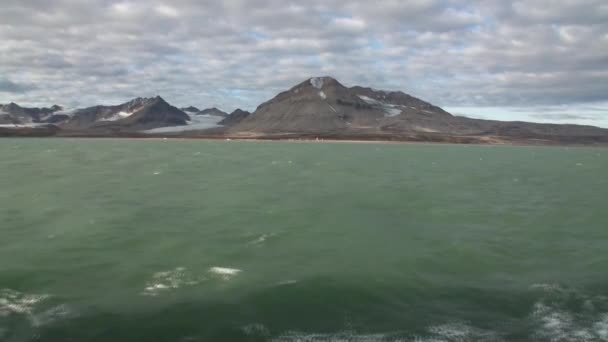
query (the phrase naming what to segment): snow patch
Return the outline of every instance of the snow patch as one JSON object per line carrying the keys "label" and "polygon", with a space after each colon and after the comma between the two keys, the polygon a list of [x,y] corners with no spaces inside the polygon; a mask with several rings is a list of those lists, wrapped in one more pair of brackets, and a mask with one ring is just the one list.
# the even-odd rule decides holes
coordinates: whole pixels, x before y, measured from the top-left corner
{"label": "snow patch", "polygon": [[326,100],[327,98],[326,94],[322,91],[321,92],[320,90],[319,95],[322,99]]}
{"label": "snow patch", "polygon": [[1,128],[42,128],[48,125],[47,123],[25,123],[23,124],[4,124],[0,125]]}
{"label": "snow patch", "polygon": [[358,95],[359,98],[368,104],[373,106],[384,111],[385,116],[392,117],[396,116],[401,114],[404,106],[396,105],[376,100],[366,96],[362,95]]}
{"label": "snow patch", "polygon": [[312,86],[318,89],[322,89],[322,88],[324,84],[324,79],[320,77],[315,77],[310,79],[310,82]]}
{"label": "snow patch", "polygon": [[380,105],[381,103],[381,102],[363,95],[359,95],[357,96],[365,102],[371,105]]}
{"label": "snow patch", "polygon": [[115,121],[123,119],[128,117],[132,115],[134,113],[132,112],[127,112],[121,111],[109,117],[101,119],[100,121]]}

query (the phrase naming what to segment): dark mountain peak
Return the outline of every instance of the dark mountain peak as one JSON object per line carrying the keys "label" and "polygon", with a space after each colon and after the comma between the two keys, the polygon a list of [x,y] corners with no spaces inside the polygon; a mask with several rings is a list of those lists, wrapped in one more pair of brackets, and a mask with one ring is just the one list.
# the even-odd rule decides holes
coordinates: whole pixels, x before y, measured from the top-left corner
{"label": "dark mountain peak", "polygon": [[23,108],[17,104],[13,102],[12,102],[5,106],[5,109],[10,110],[18,110]]}
{"label": "dark mountain peak", "polygon": [[182,111],[193,113],[197,113],[200,112],[200,108],[199,110],[198,108],[193,106],[191,106],[187,107],[181,108]]}
{"label": "dark mountain peak", "polygon": [[242,109],[239,108],[237,109],[228,115],[236,115],[244,113],[249,113],[250,115],[250,112],[242,110]]}
{"label": "dark mountain peak", "polygon": [[144,106],[145,105],[152,105],[163,104],[161,105],[167,104],[168,106],[168,104],[161,96],[157,95],[157,96],[150,98],[144,98],[142,102]]}
{"label": "dark mountain peak", "polygon": [[218,124],[226,126],[231,126],[235,125],[239,123],[244,119],[250,116],[251,114],[250,112],[239,109],[236,109],[223,120]]}
{"label": "dark mountain peak", "polygon": [[138,97],[132,100],[117,106],[122,108],[125,112],[133,112],[138,110],[144,107],[159,106],[164,106],[162,107],[170,106],[161,96],[155,96],[157,97],[146,98]]}
{"label": "dark mountain peak", "polygon": [[63,110],[64,108],[61,106],[57,105],[53,105],[50,109],[54,112]]}
{"label": "dark mountain peak", "polygon": [[201,115],[210,115],[214,116],[227,117],[228,115],[229,114],[215,107],[211,107],[213,108],[208,108],[201,111],[196,114]]}

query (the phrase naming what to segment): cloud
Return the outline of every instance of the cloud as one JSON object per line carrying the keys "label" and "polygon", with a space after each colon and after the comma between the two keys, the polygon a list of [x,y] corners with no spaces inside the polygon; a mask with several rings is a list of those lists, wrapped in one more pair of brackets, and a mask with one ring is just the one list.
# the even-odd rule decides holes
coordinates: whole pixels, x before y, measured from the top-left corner
{"label": "cloud", "polygon": [[167,5],[162,4],[155,7],[155,11],[162,16],[173,18],[175,18],[179,17],[179,11],[172,7]]}
{"label": "cloud", "polygon": [[4,92],[5,93],[22,93],[26,91],[35,88],[31,85],[28,85],[16,83],[8,79],[7,79],[0,77],[0,93]]}
{"label": "cloud", "polygon": [[[218,2],[190,0],[158,1],[136,0],[4,0],[0,5],[0,102],[16,101],[25,105],[119,103],[135,96],[162,95],[175,105],[217,106],[229,110],[239,107],[251,110],[278,92],[314,75],[333,75],[347,85],[361,84],[391,90],[402,90],[439,105],[451,107],[507,108],[532,108],[551,105],[585,106],[589,103],[607,103],[608,95],[608,6],[604,0],[534,0],[518,1],[486,0],[387,0],[365,1],[311,0],[306,2],[287,0],[229,0]],[[588,115],[601,121],[607,111],[596,111]]]}

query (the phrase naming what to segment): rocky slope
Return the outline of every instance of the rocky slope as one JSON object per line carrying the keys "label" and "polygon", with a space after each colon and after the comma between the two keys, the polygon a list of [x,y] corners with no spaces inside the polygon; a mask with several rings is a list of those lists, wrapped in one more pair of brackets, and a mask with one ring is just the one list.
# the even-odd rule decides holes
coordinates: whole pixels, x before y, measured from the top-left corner
{"label": "rocky slope", "polygon": [[[399,91],[382,91],[358,86],[347,87],[331,77],[316,77],[304,81],[261,105],[252,113],[238,109],[229,115],[216,108],[201,110],[191,106],[181,110],[169,104],[160,97],[150,98],[140,98],[115,106],[98,106],[67,112],[56,106],[49,108],[24,108],[13,103],[0,106],[0,125],[27,128],[24,124],[39,125],[52,125],[45,132],[52,134],[71,136],[148,136],[152,134],[160,134],[169,136],[279,139],[310,138],[380,140],[433,141],[467,143],[507,142],[536,143],[608,144],[608,130],[589,126],[545,124],[522,122],[506,122],[473,119],[454,116],[439,107]],[[24,130],[18,134],[30,135],[38,134],[43,130]],[[1,131],[0,135],[10,135]]]}
{"label": "rocky slope", "polygon": [[[259,106],[254,113],[234,127],[232,131],[246,131],[272,133],[284,132],[299,133],[323,133],[341,131],[381,130],[385,127],[392,127],[410,131],[420,130],[424,132],[435,131],[436,125],[429,127],[429,123],[440,122],[442,126],[454,117],[450,114],[435,106],[401,92],[387,92],[373,90],[369,88],[355,87],[350,88],[346,87],[336,80],[330,77],[319,77],[310,79],[280,94],[273,99]],[[424,119],[419,122],[420,126],[402,123],[415,116]]]}
{"label": "rocky slope", "polygon": [[280,134],[305,135],[316,134],[334,137],[342,135],[363,137],[372,136],[380,139],[384,136],[408,139],[418,135],[432,138],[441,135],[446,136],[505,137],[512,139],[558,139],[575,140],[580,137],[593,141],[599,140],[608,142],[608,130],[590,126],[543,124],[520,122],[505,122],[473,119],[454,116],[436,106],[402,92],[389,92],[356,86],[348,88],[331,77],[319,77],[309,79],[282,93],[259,106],[256,111],[239,122],[229,127],[229,132],[233,134],[248,135]]}
{"label": "rocky slope", "polygon": [[237,109],[221,121],[220,120],[219,125],[224,125],[222,126],[230,127],[235,125],[239,123],[252,114],[250,112],[239,109]]}
{"label": "rocky slope", "polygon": [[143,130],[169,126],[175,126],[186,125],[191,118],[183,111],[169,104],[159,96],[152,98],[138,98],[120,105],[114,106],[96,106],[78,110],[74,112],[73,116],[61,126],[63,129],[72,130]]}

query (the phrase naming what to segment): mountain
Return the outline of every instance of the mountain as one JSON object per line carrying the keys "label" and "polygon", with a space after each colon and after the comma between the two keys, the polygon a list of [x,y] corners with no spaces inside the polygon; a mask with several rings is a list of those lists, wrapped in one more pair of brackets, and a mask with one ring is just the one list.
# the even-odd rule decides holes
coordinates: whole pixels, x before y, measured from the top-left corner
{"label": "mountain", "polygon": [[228,116],[228,113],[225,112],[215,107],[202,110],[198,109],[199,108],[192,106],[188,106],[190,107],[181,108],[181,110],[185,112],[189,115],[207,115],[216,116],[224,118]]}
{"label": "mountain", "polygon": [[220,120],[219,125],[228,126],[233,126],[239,123],[246,118],[251,114],[250,112],[241,110],[242,109],[237,109],[221,121]]}
{"label": "mountain", "polygon": [[224,118],[228,116],[229,114],[225,112],[214,107],[212,108],[205,109],[197,113],[196,115],[208,115],[222,117]]}
{"label": "mountain", "polygon": [[187,107],[181,108],[182,111],[188,113],[197,113],[201,111],[197,108],[193,106],[191,106]]}
{"label": "mountain", "polygon": [[367,139],[380,139],[450,141],[460,141],[482,139],[530,140],[534,139],[571,142],[575,141],[608,142],[608,130],[589,126],[544,124],[521,122],[506,122],[474,119],[454,116],[439,107],[399,91],[383,91],[357,86],[347,87],[331,77],[314,77],[303,82],[260,105],[255,112],[228,128],[228,132],[234,135],[262,137],[266,135],[281,135],[298,136],[323,135],[334,138],[342,138],[346,136]]}
{"label": "mountain", "polygon": [[62,128],[70,130],[83,130],[92,129],[101,130],[105,129],[116,130],[126,130],[131,131],[152,129],[161,127],[187,125],[190,118],[185,112],[169,104],[159,96],[152,98],[137,98],[128,102],[115,106],[95,106],[75,111],[70,119],[62,125]]}
{"label": "mountain", "polygon": [[179,110],[158,96],[154,98],[138,98],[116,106],[96,106],[67,112],[58,106],[47,108],[25,108],[14,104],[0,105],[0,136],[15,134],[31,136],[38,134],[73,136],[148,136],[152,134],[193,137],[283,139],[303,138],[381,140],[450,142],[455,143],[598,144],[608,144],[608,130],[590,126],[546,124],[484,120],[455,116],[435,105],[400,91],[383,91],[359,86],[347,87],[332,77],[313,77],[279,94],[261,105],[252,113],[238,109],[229,115],[217,108],[201,110],[192,106]]}
{"label": "mountain", "polygon": [[[21,125],[45,123],[54,122],[58,122],[59,116],[54,118],[54,114],[63,110],[62,106],[55,105],[49,108],[39,108],[35,107],[31,108],[18,106],[16,103],[11,103],[6,105],[0,104],[0,124],[7,125]],[[65,115],[60,117],[65,119]]]}
{"label": "mountain", "polygon": [[[353,131],[366,131],[381,130],[386,126],[390,126],[413,115],[423,117],[431,121],[437,120],[442,121],[449,120],[454,117],[438,107],[401,92],[391,92],[377,91],[370,88],[354,87],[350,88],[346,87],[336,80],[330,77],[316,77],[299,84],[287,91],[281,93],[271,100],[259,106],[254,113],[234,127],[232,131],[245,131],[271,133],[323,133]],[[420,127],[424,131],[428,131],[432,128]],[[414,131],[417,127],[408,127]]]}

